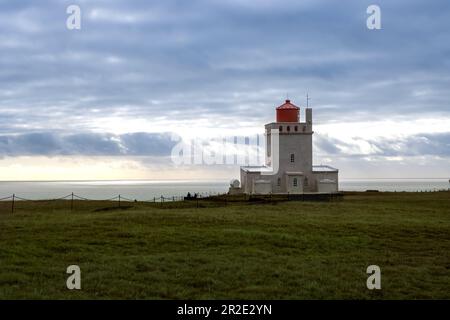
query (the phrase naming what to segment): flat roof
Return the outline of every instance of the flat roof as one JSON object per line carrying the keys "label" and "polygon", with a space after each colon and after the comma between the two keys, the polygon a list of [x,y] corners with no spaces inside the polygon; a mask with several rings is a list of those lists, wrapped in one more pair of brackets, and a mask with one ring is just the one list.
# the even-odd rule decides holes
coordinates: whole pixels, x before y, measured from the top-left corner
{"label": "flat roof", "polygon": [[270,167],[264,166],[241,166],[241,170],[248,172],[270,172],[274,170]]}
{"label": "flat roof", "polygon": [[313,172],[338,172],[338,169],[332,167],[327,165],[313,165]]}

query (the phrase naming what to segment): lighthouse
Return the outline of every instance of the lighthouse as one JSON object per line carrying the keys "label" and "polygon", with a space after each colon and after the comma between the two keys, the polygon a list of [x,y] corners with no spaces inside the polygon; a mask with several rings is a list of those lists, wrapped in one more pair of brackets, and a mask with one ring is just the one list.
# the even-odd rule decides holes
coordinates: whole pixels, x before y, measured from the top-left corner
{"label": "lighthouse", "polygon": [[338,192],[338,169],[325,165],[313,166],[313,129],[312,108],[305,107],[305,119],[300,119],[300,108],[287,99],[284,103],[276,108],[276,121],[265,125],[266,147],[265,162],[264,166],[244,166],[240,168],[241,185],[237,186],[234,180],[234,186],[230,186],[230,193],[263,194],[282,194],[321,193],[333,193]]}

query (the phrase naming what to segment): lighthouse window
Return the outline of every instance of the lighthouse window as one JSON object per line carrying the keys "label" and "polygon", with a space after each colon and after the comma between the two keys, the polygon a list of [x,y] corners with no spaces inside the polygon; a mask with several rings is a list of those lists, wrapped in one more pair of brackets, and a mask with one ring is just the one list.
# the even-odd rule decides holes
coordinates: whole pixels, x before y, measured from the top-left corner
{"label": "lighthouse window", "polygon": [[287,126],[287,130],[289,133],[290,130],[290,126]]}
{"label": "lighthouse window", "polygon": [[279,131],[282,132],[282,126],[279,126]]}
{"label": "lighthouse window", "polygon": [[295,155],[294,154],[290,154],[290,162],[293,163],[295,162]]}
{"label": "lighthouse window", "polygon": [[297,178],[294,178],[293,181],[293,186],[296,187],[298,186],[298,183]]}
{"label": "lighthouse window", "polygon": [[281,178],[278,178],[277,181],[277,186],[281,186]]}

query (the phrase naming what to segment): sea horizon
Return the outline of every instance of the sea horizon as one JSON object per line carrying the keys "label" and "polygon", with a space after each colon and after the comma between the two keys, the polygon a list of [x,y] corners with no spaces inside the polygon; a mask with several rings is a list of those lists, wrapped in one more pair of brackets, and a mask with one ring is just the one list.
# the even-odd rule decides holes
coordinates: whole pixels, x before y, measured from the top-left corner
{"label": "sea horizon", "polygon": [[[108,199],[120,195],[126,198],[143,201],[161,197],[175,197],[186,196],[187,192],[204,196],[227,193],[230,180],[219,179],[115,179],[113,180],[36,180],[0,181],[0,198],[5,198],[12,195],[30,200],[47,199],[54,199],[66,196],[72,193],[84,198],[95,200]],[[389,192],[416,192],[448,190],[450,185],[448,178],[347,178],[339,180],[339,191],[360,191],[375,190]]]}
{"label": "sea horizon", "polygon": [[[80,182],[103,181],[137,181],[160,182],[164,182],[168,181],[173,182],[202,181],[229,181],[233,178],[227,179],[161,179],[143,178],[141,179],[125,178],[123,179],[53,179],[19,180],[0,180],[0,183],[5,182]],[[340,181],[355,180],[446,180],[450,180],[450,175],[448,178],[444,177],[380,177],[372,178],[374,177],[350,178],[340,178]]]}

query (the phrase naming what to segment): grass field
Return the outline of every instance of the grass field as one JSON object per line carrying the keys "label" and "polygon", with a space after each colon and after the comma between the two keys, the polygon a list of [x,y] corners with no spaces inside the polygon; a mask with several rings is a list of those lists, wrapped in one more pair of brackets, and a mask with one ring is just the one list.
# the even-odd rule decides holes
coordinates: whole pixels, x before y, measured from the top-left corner
{"label": "grass field", "polygon": [[[10,213],[10,203],[2,203],[0,209],[0,299],[44,298],[69,299],[322,299],[450,299],[450,192],[430,193],[360,193],[346,194],[343,200],[330,202],[228,203],[216,204],[203,200],[198,208],[189,203],[155,204],[130,203],[120,208],[108,202],[75,202],[72,212],[67,202],[50,203],[46,202],[16,203],[15,214]],[[68,290],[66,286],[66,267],[73,264],[81,267],[82,290]],[[366,287],[366,267],[373,264],[380,266],[382,289],[370,291]]]}

